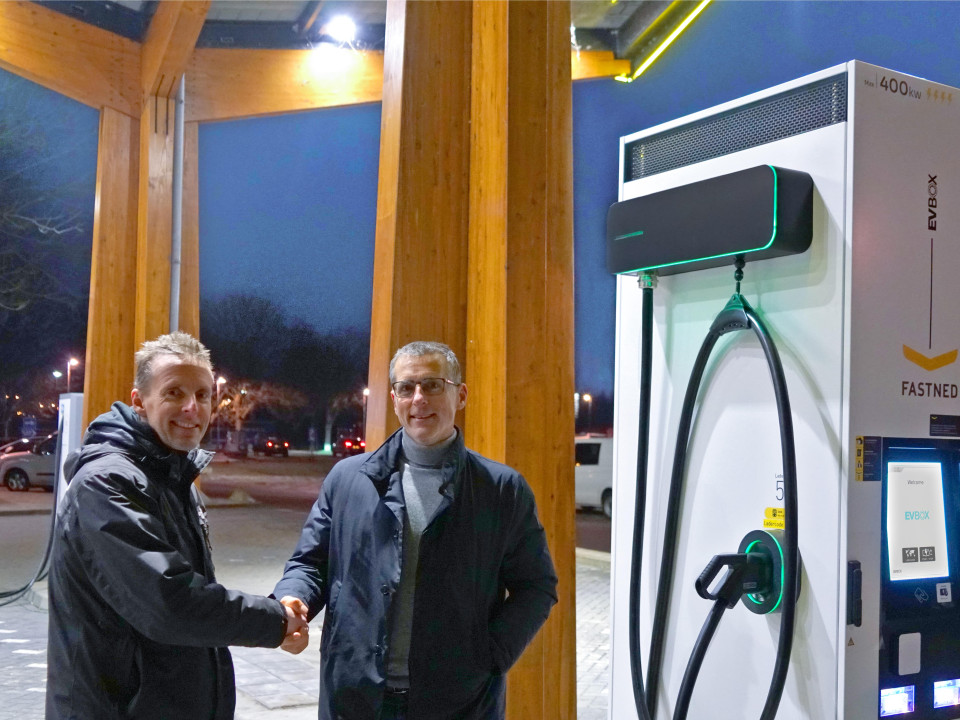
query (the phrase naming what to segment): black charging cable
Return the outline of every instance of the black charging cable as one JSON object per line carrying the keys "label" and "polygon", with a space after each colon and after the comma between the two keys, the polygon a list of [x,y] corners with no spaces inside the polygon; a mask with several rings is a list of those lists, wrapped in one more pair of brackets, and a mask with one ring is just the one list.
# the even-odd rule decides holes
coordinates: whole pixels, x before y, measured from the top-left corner
{"label": "black charging cable", "polygon": [[[649,382],[650,358],[646,353],[652,338],[652,307],[648,323],[645,307],[642,330],[643,344],[641,367],[641,437],[638,449],[637,494],[630,601],[630,644],[635,700],[639,717],[644,720],[655,717],[665,644],[667,621],[676,561],[676,553],[686,458],[696,402],[708,359],[718,339],[728,332],[752,330],[758,339],[764,352],[773,382],[779,421],[784,482],[784,546],[781,624],[773,674],[760,720],[771,720],[775,718],[786,680],[792,646],[799,575],[799,555],[797,535],[797,499],[795,446],[791,411],[785,378],[777,349],[767,328],[739,291],[744,259],[737,256],[735,276],[737,291],[713,322],[697,356],[687,387],[679,424],[665,526],[663,547],[645,690],[641,678],[639,639],[639,577],[645,504],[648,443],[649,413],[649,384],[646,389],[648,405],[644,408],[644,381]],[[715,608],[704,627],[695,652],[704,653],[723,611]],[[692,681],[685,692],[692,693]]]}
{"label": "black charging cable", "polygon": [[[696,590],[702,598],[715,601],[697,639],[685,670],[674,711],[674,720],[686,720],[693,690],[708,647],[725,611],[733,608],[745,593],[769,593],[772,589],[772,563],[769,555],[759,552],[715,555],[695,583]],[[710,591],[710,584],[723,567],[729,568],[715,591]]]}
{"label": "black charging cable", "polygon": [[651,398],[652,337],[653,331],[653,292],[656,277],[645,273],[640,279],[642,292],[641,328],[640,399],[633,543],[629,598],[629,644],[635,705],[640,720],[651,720],[644,697],[643,675],[641,662],[639,605],[647,487],[647,472],[649,448],[649,425]]}
{"label": "black charging cable", "polygon": [[56,523],[57,508],[59,496],[59,488],[61,481],[61,461],[64,441],[63,434],[63,420],[61,416],[58,425],[58,435],[55,456],[55,464],[53,493],[53,504],[48,535],[44,552],[33,578],[26,584],[13,590],[0,592],[0,607],[13,604],[29,593],[36,583],[43,580],[47,576],[50,557],[53,545]]}

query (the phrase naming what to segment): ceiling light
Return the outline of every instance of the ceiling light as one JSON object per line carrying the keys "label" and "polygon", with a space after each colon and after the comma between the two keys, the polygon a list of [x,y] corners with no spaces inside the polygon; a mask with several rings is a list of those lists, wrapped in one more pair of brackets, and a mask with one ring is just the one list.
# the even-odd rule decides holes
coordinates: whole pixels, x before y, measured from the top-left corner
{"label": "ceiling light", "polygon": [[326,25],[324,33],[336,41],[342,43],[352,43],[356,38],[356,25],[352,19],[345,15],[340,15],[331,19]]}
{"label": "ceiling light", "polygon": [[670,45],[676,38],[680,36],[683,32],[712,0],[701,0],[694,10],[688,14],[672,32],[668,36],[636,69],[633,73],[629,75],[624,73],[614,78],[616,80],[629,83],[638,78]]}

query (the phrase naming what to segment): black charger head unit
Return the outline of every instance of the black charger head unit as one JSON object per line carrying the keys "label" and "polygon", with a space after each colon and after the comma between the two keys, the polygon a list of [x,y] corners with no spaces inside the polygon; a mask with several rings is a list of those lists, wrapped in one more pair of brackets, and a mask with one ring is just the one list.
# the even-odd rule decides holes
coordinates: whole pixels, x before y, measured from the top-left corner
{"label": "black charger head unit", "polygon": [[765,259],[804,252],[810,247],[812,236],[813,180],[807,173],[767,165],[763,165],[616,203],[609,208],[607,218],[607,269],[614,274],[633,274],[655,271],[661,276],[731,264],[735,255],[745,255],[747,260]]}

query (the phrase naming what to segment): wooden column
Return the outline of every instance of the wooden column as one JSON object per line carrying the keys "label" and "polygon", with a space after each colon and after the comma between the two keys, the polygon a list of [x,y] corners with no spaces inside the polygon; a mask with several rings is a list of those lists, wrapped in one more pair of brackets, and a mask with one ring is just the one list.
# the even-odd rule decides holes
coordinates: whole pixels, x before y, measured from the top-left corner
{"label": "wooden column", "polygon": [[569,49],[570,4],[562,2],[512,1],[510,5],[509,27],[507,211],[507,301],[505,325],[507,378],[503,391],[494,397],[492,387],[484,394],[506,407],[506,463],[521,470],[533,489],[559,578],[559,602],[543,630],[512,671],[508,688],[508,717],[513,718],[574,719],[576,715],[574,439],[572,109]]}
{"label": "wooden column", "polygon": [[162,97],[150,96],[140,120],[139,133],[140,141],[139,198],[137,238],[137,282],[135,326],[135,340],[137,345],[169,331],[170,271],[174,113],[174,101]]}
{"label": "wooden column", "polygon": [[[520,2],[438,3],[390,1],[388,12],[371,347],[368,440],[373,447],[395,426],[389,404],[387,366],[393,350],[412,339],[437,339],[449,343],[462,359],[470,392],[464,425],[468,446],[520,469],[534,490],[560,581],[560,602],[545,627],[509,675],[507,709],[511,720],[572,720],[576,715],[574,578],[572,138],[568,3]],[[464,169],[462,147],[470,148]]]}
{"label": "wooden column", "polygon": [[471,446],[480,453],[502,461],[506,458],[507,434],[505,392],[507,373],[506,337],[507,305],[507,258],[508,92],[507,2],[474,2],[472,37],[470,205],[467,340],[465,367],[469,369],[468,385],[474,401],[468,401],[465,426],[469,428]]}
{"label": "wooden column", "polygon": [[[180,79],[191,57],[210,4],[209,0],[191,2],[159,3],[141,48],[140,83],[142,110],[140,121],[140,186],[137,240],[137,282],[135,338],[138,344],[169,331],[172,213],[173,161],[175,126],[175,98]],[[198,237],[197,182],[196,178],[197,128],[192,122],[185,130],[184,153],[184,181],[182,229],[181,306],[178,326],[189,332],[197,332],[199,325],[198,310],[199,298],[197,241]]]}
{"label": "wooden column", "polygon": [[134,299],[136,295],[136,240],[138,184],[139,127],[136,119],[105,107],[101,113],[99,137],[90,293],[84,379],[84,425],[103,412],[116,400],[128,400],[133,381],[134,325]]}
{"label": "wooden column", "polygon": [[387,1],[385,65],[372,308],[367,443],[376,447],[397,425],[388,394],[388,365],[394,350],[413,339],[443,340],[464,358],[465,338],[469,162],[470,64],[470,32],[472,8],[470,2]]}
{"label": "wooden column", "polygon": [[199,306],[199,209],[198,122],[185,123],[184,138],[184,165],[182,215],[180,300],[179,329],[198,337],[200,329]]}

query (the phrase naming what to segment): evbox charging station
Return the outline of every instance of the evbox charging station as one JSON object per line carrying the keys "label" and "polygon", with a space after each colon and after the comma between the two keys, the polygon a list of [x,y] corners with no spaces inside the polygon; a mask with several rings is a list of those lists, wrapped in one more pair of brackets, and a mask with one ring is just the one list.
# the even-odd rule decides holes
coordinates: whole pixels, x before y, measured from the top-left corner
{"label": "evbox charging station", "polygon": [[[610,718],[637,719],[631,651],[631,582],[639,475],[644,475],[643,539],[637,601],[641,669],[646,672],[668,525],[677,525],[671,586],[658,632],[665,641],[655,685],[656,719],[673,718],[695,646],[702,649],[685,716],[700,719],[869,720],[886,717],[950,720],[960,719],[960,266],[960,90],[860,62],[850,62],[620,139],[620,196],[608,219],[608,264],[617,274],[615,453],[611,580],[612,664]],[[792,640],[784,685],[771,712],[769,694],[788,596],[747,591],[713,628],[705,652],[697,639],[711,607],[704,590],[730,558],[755,555],[752,531],[778,538],[792,524],[798,553]],[[796,507],[790,507],[779,397],[764,340],[750,332],[722,333],[702,367],[687,430],[679,431],[690,378],[701,358],[703,341],[738,294],[754,311],[742,324],[763,323],[775,342],[788,394]],[[687,442],[676,516],[671,519],[671,481],[678,443]],[[640,341],[645,292],[653,299],[648,347]],[[643,354],[649,367],[646,420],[641,412]],[[784,565],[767,554],[764,573],[784,578]],[[640,448],[649,456],[642,474],[637,467]]]}

